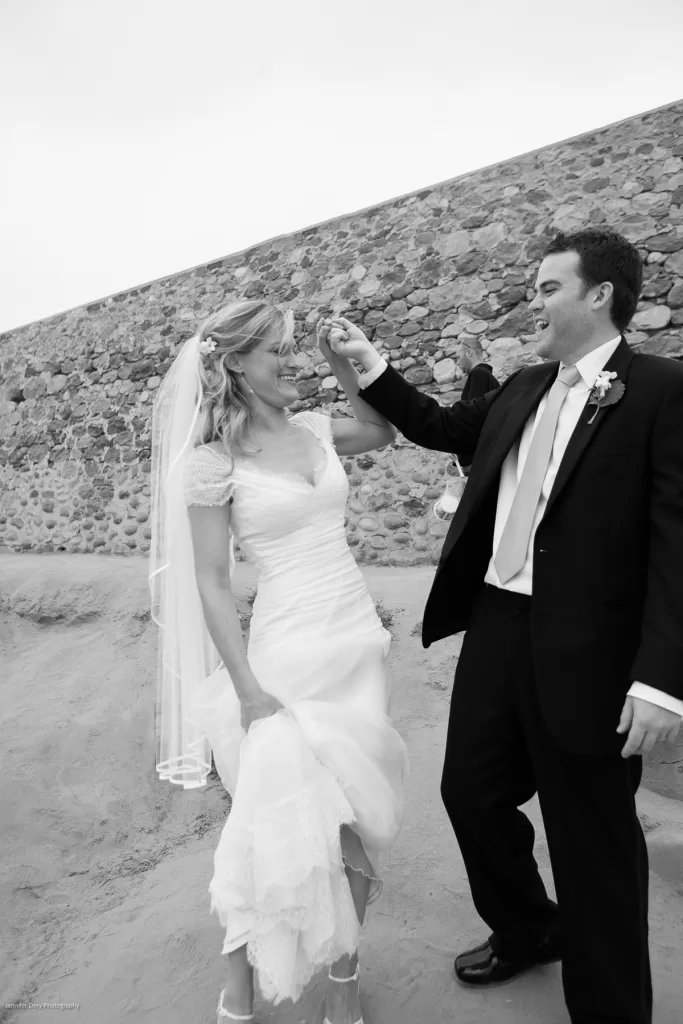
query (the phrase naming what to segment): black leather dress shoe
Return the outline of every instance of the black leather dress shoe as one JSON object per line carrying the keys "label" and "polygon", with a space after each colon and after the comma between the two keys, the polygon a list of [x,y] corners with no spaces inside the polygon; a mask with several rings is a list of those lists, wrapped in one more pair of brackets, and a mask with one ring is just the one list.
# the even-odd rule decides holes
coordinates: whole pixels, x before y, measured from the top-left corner
{"label": "black leather dress shoe", "polygon": [[454,966],[456,977],[463,985],[484,987],[506,982],[526,970],[538,965],[548,964],[561,959],[558,933],[554,931],[530,951],[518,956],[507,955],[501,952],[494,936],[482,944],[456,957]]}

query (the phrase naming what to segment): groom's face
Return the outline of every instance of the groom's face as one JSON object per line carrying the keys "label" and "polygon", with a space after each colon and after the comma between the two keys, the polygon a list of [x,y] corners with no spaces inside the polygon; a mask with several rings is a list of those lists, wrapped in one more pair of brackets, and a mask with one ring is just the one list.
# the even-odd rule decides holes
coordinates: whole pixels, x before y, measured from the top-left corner
{"label": "groom's face", "polygon": [[577,345],[591,336],[595,326],[595,317],[592,307],[592,297],[580,274],[580,258],[577,252],[564,252],[550,255],[544,259],[538,272],[535,289],[537,294],[530,306],[536,322],[537,340],[536,353],[543,359],[561,359],[575,350]]}

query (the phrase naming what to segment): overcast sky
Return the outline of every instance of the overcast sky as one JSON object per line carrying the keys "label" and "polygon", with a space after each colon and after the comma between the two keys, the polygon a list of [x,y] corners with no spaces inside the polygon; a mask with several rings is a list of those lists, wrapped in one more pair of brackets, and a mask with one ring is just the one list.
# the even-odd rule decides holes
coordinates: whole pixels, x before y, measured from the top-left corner
{"label": "overcast sky", "polygon": [[1,159],[0,331],[242,249],[262,241],[683,98],[683,2],[674,0],[575,0],[556,5],[540,0],[260,0],[0,0]]}

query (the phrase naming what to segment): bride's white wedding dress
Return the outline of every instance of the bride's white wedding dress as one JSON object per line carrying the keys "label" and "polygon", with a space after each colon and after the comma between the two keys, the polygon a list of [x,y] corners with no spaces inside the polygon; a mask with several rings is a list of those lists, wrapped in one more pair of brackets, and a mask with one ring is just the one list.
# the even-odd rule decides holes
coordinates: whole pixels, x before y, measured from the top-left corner
{"label": "bride's white wedding dress", "polygon": [[242,550],[259,570],[258,591],[251,618],[248,658],[259,684],[281,701],[286,710],[254,724],[246,737],[240,726],[240,706],[226,670],[220,667],[203,685],[192,714],[210,740],[216,766],[234,800],[214,857],[211,904],[226,929],[224,954],[246,943],[265,999],[296,999],[318,968],[357,948],[359,928],[343,864],[362,869],[364,860],[353,835],[340,842],[340,828],[348,824],[359,839],[373,867],[372,896],[378,893],[377,856],[395,840],[403,813],[403,779],[407,764],[405,745],[388,719],[390,689],[385,665],[390,641],[345,539],[344,516],[349,484],[333,445],[329,417],[306,411],[293,417],[290,422],[313,433],[321,447],[321,461],[313,485],[302,477],[267,471],[246,459],[230,461],[212,448],[201,445],[189,457],[185,482],[187,504],[219,505],[231,500],[231,526]]}

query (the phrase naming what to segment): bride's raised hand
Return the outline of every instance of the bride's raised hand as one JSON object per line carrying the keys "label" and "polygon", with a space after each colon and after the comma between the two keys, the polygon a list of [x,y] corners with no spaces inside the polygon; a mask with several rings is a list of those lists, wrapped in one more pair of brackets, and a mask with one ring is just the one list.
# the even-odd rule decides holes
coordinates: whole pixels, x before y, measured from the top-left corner
{"label": "bride's raised hand", "polygon": [[323,357],[328,363],[332,355],[329,342],[329,335],[331,330],[332,324],[330,320],[325,318],[320,318],[316,326],[316,331],[318,346]]}

